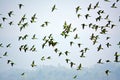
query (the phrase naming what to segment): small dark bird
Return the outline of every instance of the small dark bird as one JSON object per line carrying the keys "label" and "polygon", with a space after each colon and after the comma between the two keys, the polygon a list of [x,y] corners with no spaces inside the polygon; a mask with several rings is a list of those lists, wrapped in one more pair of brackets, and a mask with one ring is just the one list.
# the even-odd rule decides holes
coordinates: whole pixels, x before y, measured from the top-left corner
{"label": "small dark bird", "polygon": [[107,76],[108,76],[111,71],[110,70],[106,70],[105,72]]}
{"label": "small dark bird", "polygon": [[108,43],[106,44],[108,48],[113,45],[109,44],[111,43]]}
{"label": "small dark bird", "polygon": [[106,37],[106,40],[110,39],[110,37]]}
{"label": "small dark bird", "polygon": [[92,10],[92,4],[90,3],[87,9],[88,9],[89,12],[91,8]]}
{"label": "small dark bird", "polygon": [[46,21],[44,22],[47,27],[50,22]]}
{"label": "small dark bird", "polygon": [[75,79],[77,78],[77,75],[76,75],[72,78]]}
{"label": "small dark bird", "polygon": [[65,54],[67,57],[70,52],[69,51],[65,51]]}
{"label": "small dark bird", "polygon": [[81,23],[82,29],[86,28],[84,27],[87,26],[87,25],[83,23],[82,25]]}
{"label": "small dark bird", "polygon": [[8,14],[9,18],[10,17],[13,15],[13,11],[10,11]]}
{"label": "small dark bird", "polygon": [[75,65],[75,63],[71,62],[70,61],[70,65],[72,69],[73,65]]}
{"label": "small dark bird", "polygon": [[87,15],[86,13],[85,18],[88,19],[88,17],[92,17],[88,14]]}
{"label": "small dark bird", "polygon": [[80,48],[82,44],[80,43],[78,43],[78,47]]}
{"label": "small dark bird", "polygon": [[4,28],[2,26],[2,23],[0,23],[0,28]]}
{"label": "small dark bird", "polygon": [[112,61],[110,61],[110,60],[106,60],[107,63]]}
{"label": "small dark bird", "polygon": [[84,54],[83,52],[80,56],[81,58],[85,58]]}
{"label": "small dark bird", "polygon": [[43,57],[42,55],[41,61],[44,61],[45,59],[44,55]]}
{"label": "small dark bird", "polygon": [[6,52],[2,55],[4,56],[8,56],[7,52]]}
{"label": "small dark bird", "polygon": [[119,0],[116,0],[116,2],[119,2]]}
{"label": "small dark bird", "polygon": [[76,13],[78,13],[79,10],[81,10],[80,6],[78,6],[74,9],[76,9]]}
{"label": "small dark bird", "polygon": [[103,19],[108,20],[109,20],[109,15],[108,15]]}
{"label": "small dark bird", "polygon": [[71,47],[74,43],[72,40],[70,43],[70,45]]}
{"label": "small dark bird", "polygon": [[120,49],[120,40],[117,44],[119,47]]}
{"label": "small dark bird", "polygon": [[80,63],[77,69],[77,70],[81,70],[82,66],[82,64]]}
{"label": "small dark bird", "polygon": [[97,63],[99,64],[103,64],[102,59],[99,59]]}
{"label": "small dark bird", "polygon": [[16,63],[11,62],[11,66],[14,67],[12,66]]}
{"label": "small dark bird", "polygon": [[7,64],[8,64],[13,61],[10,60],[7,60]]}
{"label": "small dark bird", "polygon": [[23,8],[21,7],[25,5],[21,4],[17,4],[19,5],[19,9]]}
{"label": "small dark bird", "polygon": [[97,51],[101,51],[99,50],[103,49],[101,45],[101,43],[98,47]]}
{"label": "small dark bird", "polygon": [[13,21],[10,21],[9,24],[10,26],[13,25]]}
{"label": "small dark bird", "polygon": [[99,3],[98,1],[94,7],[94,9],[99,8]]}
{"label": "small dark bird", "polygon": [[8,19],[6,17],[2,17],[3,22],[6,20]]}
{"label": "small dark bird", "polygon": [[67,64],[70,60],[71,59],[65,59],[65,60]]}
{"label": "small dark bird", "polygon": [[78,19],[80,16],[83,16],[81,14],[77,14]]}
{"label": "small dark bird", "polygon": [[7,48],[11,47],[11,43],[8,43],[10,44],[6,45]]}
{"label": "small dark bird", "polygon": [[55,4],[52,8],[52,12],[57,9]]}
{"label": "small dark bird", "polygon": [[115,5],[117,4],[115,3],[113,3],[111,7],[112,8],[117,8]]}
{"label": "small dark bird", "polygon": [[58,48],[56,48],[53,50],[57,53],[59,51]]}
{"label": "small dark bird", "polygon": [[3,47],[3,45],[4,44],[0,43],[0,47]]}
{"label": "small dark bird", "polygon": [[74,37],[74,39],[79,39],[78,35],[77,33]]}
{"label": "small dark bird", "polygon": [[58,53],[60,57],[63,53],[61,52],[60,52]]}
{"label": "small dark bird", "polygon": [[115,52],[114,57],[115,55],[115,59],[114,62],[120,62],[118,59],[120,55],[119,56],[118,52]]}
{"label": "small dark bird", "polygon": [[36,36],[36,34],[34,34],[32,38],[33,40],[36,39],[37,39]]}
{"label": "small dark bird", "polygon": [[25,72],[24,72],[20,75],[23,76],[25,75]]}
{"label": "small dark bird", "polygon": [[34,61],[33,60],[31,66],[34,67],[36,66]]}
{"label": "small dark bird", "polygon": [[47,59],[51,59],[51,56],[48,56]]}

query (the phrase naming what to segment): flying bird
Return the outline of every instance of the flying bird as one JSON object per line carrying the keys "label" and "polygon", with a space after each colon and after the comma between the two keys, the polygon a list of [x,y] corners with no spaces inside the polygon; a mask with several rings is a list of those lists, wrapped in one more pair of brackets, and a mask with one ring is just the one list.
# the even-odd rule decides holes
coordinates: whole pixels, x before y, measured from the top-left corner
{"label": "flying bird", "polygon": [[25,5],[21,4],[17,4],[19,5],[19,9],[23,8],[21,7]]}
{"label": "flying bird", "polygon": [[7,52],[6,52],[2,55],[4,56],[8,56]]}
{"label": "flying bird", "polygon": [[75,65],[75,63],[71,62],[70,61],[70,65],[72,69],[73,65]]}
{"label": "flying bird", "polygon": [[102,59],[99,59],[97,63],[99,64],[103,64]]}
{"label": "flying bird", "polygon": [[116,3],[113,3],[111,7],[112,8],[117,8],[116,5]]}
{"label": "flying bird", "polygon": [[80,6],[78,6],[74,9],[76,9],[76,13],[78,13],[79,10],[81,10]]}
{"label": "flying bird", "polygon": [[8,14],[8,15],[10,18],[13,14],[14,16],[13,11],[10,11]]}
{"label": "flying bird", "polygon": [[106,70],[105,73],[107,76],[108,76],[111,71],[110,70]]}
{"label": "flying bird", "polygon": [[101,51],[99,50],[103,49],[101,44],[96,48],[98,48],[97,51]]}
{"label": "flying bird", "polygon": [[6,45],[7,48],[11,47],[11,43],[8,43],[10,44]]}
{"label": "flying bird", "polygon": [[31,67],[35,67],[36,66],[34,61],[32,61]]}
{"label": "flying bird", "polygon": [[82,66],[82,64],[80,63],[77,69],[77,70],[81,70]]}
{"label": "flying bird", "polygon": [[52,12],[57,9],[55,4],[54,6],[53,4],[52,11]]}

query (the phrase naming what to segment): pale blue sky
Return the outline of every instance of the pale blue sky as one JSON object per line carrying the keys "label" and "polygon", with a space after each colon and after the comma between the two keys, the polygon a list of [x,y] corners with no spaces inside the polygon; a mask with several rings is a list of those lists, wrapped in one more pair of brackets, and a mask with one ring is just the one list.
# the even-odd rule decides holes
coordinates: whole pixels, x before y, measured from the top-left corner
{"label": "pale blue sky", "polygon": [[[98,8],[95,10],[87,11],[87,8],[91,2],[93,7],[98,1],[99,0],[63,0],[65,1],[59,0],[30,0],[32,1],[23,0],[19,1],[15,0],[10,1],[8,0],[0,0],[0,15],[1,13],[0,18],[5,16],[5,17],[9,18],[4,22],[0,19],[0,23],[4,24],[2,29],[0,29],[0,43],[3,43],[4,48],[0,48],[0,56],[2,57],[0,60],[0,64],[1,68],[0,71],[3,70],[11,68],[11,66],[7,64],[7,60],[10,59],[14,61],[12,62],[15,62],[14,68],[33,69],[30,65],[33,60],[35,60],[35,63],[38,67],[43,65],[62,66],[69,68],[70,68],[70,65],[66,64],[65,59],[70,57],[71,61],[76,62],[76,66],[73,67],[75,68],[80,64],[78,63],[82,63],[83,67],[91,67],[95,65],[97,61],[101,58],[104,62],[106,59],[110,59],[113,63],[114,59],[114,53],[116,52],[120,52],[120,48],[116,45],[120,40],[119,36],[120,38],[119,32],[120,30],[119,25],[120,27],[120,22],[118,22],[120,14],[120,2],[116,3],[117,8],[112,10],[110,6],[117,0],[111,0],[111,2],[105,2],[102,0],[100,0],[100,5],[99,3],[100,8]],[[106,24],[106,23],[105,19],[99,22],[95,22],[95,18],[98,17],[97,12],[97,11],[101,9],[105,11],[106,12],[102,15],[103,19],[108,14],[109,14],[109,18],[116,26],[112,29],[108,29],[109,32],[105,35],[100,35],[100,39],[99,39],[97,44],[93,46],[89,38],[93,32],[96,35],[100,34],[88,28],[85,28],[85,30],[82,30],[81,25],[83,23],[87,24],[91,23],[101,25],[101,26]],[[56,41],[58,41],[58,45],[56,47],[61,50],[59,51],[65,52],[66,50],[70,51],[70,55],[67,57],[63,54],[60,58],[54,51],[55,48],[49,47],[45,47],[45,49],[41,49],[41,46],[43,42],[42,39],[45,36],[47,36],[52,33],[55,40]],[[73,28],[77,27],[77,31],[74,33],[70,33],[70,37],[69,37],[65,39],[59,34],[63,31],[63,25],[65,21],[69,24],[72,23],[72,28]],[[28,51],[27,53],[21,52],[19,50],[19,46],[23,44],[27,44],[31,47],[33,45],[35,45],[37,49],[37,52],[33,53]],[[19,28],[17,25],[20,19],[25,13],[27,18],[26,22],[29,22],[29,23],[28,27],[21,32],[20,33]],[[81,53],[79,51],[87,46],[90,50],[86,53],[85,52],[86,58],[82,59],[79,57]],[[28,34],[29,36],[27,40],[23,41],[18,41],[18,36],[23,35]],[[78,12],[83,16],[78,19],[77,14],[75,13],[75,9],[78,5],[79,6],[83,9]],[[31,16],[35,15],[33,14],[36,13],[37,18],[36,23],[31,24],[30,21]],[[40,60],[42,56],[46,57],[50,56],[53,58],[50,60],[42,61]],[[43,28],[39,26],[46,21],[50,22],[47,27]],[[101,43],[104,49],[99,52],[97,52],[97,48]],[[55,4],[57,8],[58,9],[53,12],[51,12],[51,7]],[[108,48],[104,45],[108,42],[112,43],[112,47]],[[7,14],[7,13],[12,10],[14,15],[10,18]],[[73,38],[77,32],[80,38],[81,39],[75,40]],[[84,15],[86,14],[89,13],[91,17],[87,20],[85,19]],[[37,40],[31,40],[32,34],[36,34]],[[21,10],[19,10],[18,5],[20,2],[24,5]],[[69,43],[72,39],[75,43],[71,48],[69,45]],[[83,44],[81,48],[80,49],[77,47],[77,43],[79,43],[79,42]],[[9,56],[5,57],[2,56],[7,50]],[[6,48],[5,46],[10,43],[12,43],[11,48]],[[14,25],[10,26],[7,24],[12,20]],[[111,36],[111,39],[107,41],[105,40],[107,36]]]}

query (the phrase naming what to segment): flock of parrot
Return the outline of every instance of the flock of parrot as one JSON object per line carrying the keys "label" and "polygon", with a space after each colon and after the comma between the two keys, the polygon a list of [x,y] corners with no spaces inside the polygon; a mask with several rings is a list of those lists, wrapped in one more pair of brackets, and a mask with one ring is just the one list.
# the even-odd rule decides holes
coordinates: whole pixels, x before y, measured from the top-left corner
{"label": "flock of parrot", "polygon": [[[93,46],[97,44],[99,44],[96,50],[97,52],[101,52],[99,51],[104,50],[102,44],[97,41],[100,39],[100,35],[103,35],[108,33],[110,28],[111,29],[112,29],[118,25],[115,25],[109,17],[111,15],[107,14],[106,17],[101,16],[106,13],[105,12],[103,9],[100,9],[100,1],[99,1],[94,5],[93,6],[91,2],[87,7],[87,11],[90,12],[88,11],[99,9],[96,13],[99,15],[95,18],[96,24],[91,23],[87,24],[83,23],[82,25],[81,23],[81,28],[83,31],[87,28],[92,29],[94,31],[99,33],[100,34],[95,34],[93,31],[92,35],[91,33],[89,39],[93,44]],[[53,47],[55,53],[57,53],[60,58],[61,56],[62,55],[69,56],[70,53],[71,55],[71,52],[67,50],[63,52],[64,51],[58,50],[60,49],[56,47],[57,44],[58,46],[60,42],[57,42],[54,37],[53,34],[49,34],[49,36],[46,36],[46,35],[42,38],[43,44],[41,44],[41,48],[44,49],[46,46]],[[26,22],[27,18],[25,13],[18,22],[17,24],[19,28],[19,30],[22,34],[22,30],[26,29],[29,25],[31,22],[31,24],[36,23],[38,18],[37,17],[37,13],[35,13],[28,22]],[[64,21],[63,25],[63,29],[59,36],[61,36],[65,39],[66,39],[71,36],[70,35],[70,34],[75,32],[79,29],[77,27],[73,28],[72,25],[73,27],[72,23],[67,24],[69,23],[66,21]],[[37,52],[37,49],[35,45],[30,46],[29,47],[27,43],[19,46],[19,51],[22,52],[26,53],[30,51],[31,52]],[[75,13],[78,19],[85,17],[86,20],[88,20],[91,16],[92,18],[91,14],[80,15],[82,14],[78,13],[83,9],[79,6],[74,7]],[[4,26],[1,24],[7,21],[6,20],[11,17],[14,17],[14,11],[9,11],[8,13],[8,17],[2,16],[2,14],[0,14],[0,16],[3,22],[0,22],[0,28],[1,30]],[[88,47],[86,47],[82,49],[81,48],[82,43],[77,43],[78,48],[80,48],[80,58],[84,58],[86,57],[85,53],[90,50]],[[114,62],[119,63],[120,61],[119,56],[120,56],[119,52],[115,52],[114,55],[114,61],[107,59],[105,63]],[[20,35],[17,37],[18,41],[23,41],[28,39],[29,35],[27,34],[23,35]],[[66,58],[65,61],[72,69],[74,65],[78,65],[76,63],[72,61],[68,58]],[[2,44],[4,43],[0,43],[0,48],[5,48],[3,47],[9,48],[13,46],[15,46],[11,43],[4,45]],[[51,5],[51,13],[53,13],[57,10],[59,10],[59,6],[58,8],[56,4],[55,3],[52,7]],[[45,21],[44,23],[39,26],[43,28],[49,26],[50,22],[49,21]],[[119,0],[116,0],[110,7],[110,8],[117,9],[117,8],[116,4],[119,3]],[[10,59],[8,61],[7,59],[7,64],[10,64],[13,68],[16,63]],[[43,56],[41,59],[41,61],[43,61],[47,59],[51,60],[51,56],[46,56],[48,57]],[[104,25],[98,25],[97,22],[103,21],[101,20],[105,20],[107,23]],[[80,38],[79,34],[76,33],[74,37],[72,38],[75,40],[79,40]],[[30,65],[33,68],[37,66],[37,63],[36,65],[35,60],[33,60]],[[23,4],[18,4],[19,11],[23,9],[25,5]],[[82,70],[83,67],[81,63],[77,66],[76,70]],[[37,40],[39,37],[34,34],[31,37],[32,40]],[[102,61],[102,59],[98,59],[97,64],[104,64],[105,62]],[[108,69],[106,71],[105,69],[105,74],[108,76],[112,71]],[[109,42],[105,44],[107,48],[109,48],[113,45]],[[7,50],[2,56],[0,56],[1,59],[6,56],[8,56]],[[74,41],[70,41],[69,43],[70,47],[74,45],[75,43]],[[15,24],[13,21],[10,21],[8,24],[11,26]],[[106,37],[106,41],[108,41],[112,38],[109,36],[108,36]],[[119,43],[115,44],[120,48],[120,41],[117,42]],[[108,3],[111,1],[109,0],[104,0],[104,2]],[[76,76],[73,76],[73,79],[76,79],[78,75],[74,75]],[[25,74],[25,72],[21,73],[21,76],[24,76]],[[118,18],[118,22],[120,22],[120,15]]]}

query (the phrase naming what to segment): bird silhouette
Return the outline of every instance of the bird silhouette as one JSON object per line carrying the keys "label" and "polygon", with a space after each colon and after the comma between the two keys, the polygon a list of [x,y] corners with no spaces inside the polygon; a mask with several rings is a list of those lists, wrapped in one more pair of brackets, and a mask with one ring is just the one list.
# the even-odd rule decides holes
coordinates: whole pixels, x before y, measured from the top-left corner
{"label": "bird silhouette", "polygon": [[108,43],[106,44],[108,48],[113,45],[109,44],[111,43]]}
{"label": "bird silhouette", "polygon": [[81,14],[77,14],[78,19],[80,16],[83,16]]}
{"label": "bird silhouette", "polygon": [[101,51],[99,50],[103,49],[101,45],[101,44],[96,48],[98,48],[97,51]]}
{"label": "bird silhouette", "polygon": [[10,18],[13,14],[14,16],[13,11],[10,11],[8,14],[8,15]]}
{"label": "bird silhouette", "polygon": [[4,28],[2,26],[2,23],[0,23],[0,28]]}
{"label": "bird silhouette", "polygon": [[81,58],[85,58],[84,54],[83,52],[80,56]]}
{"label": "bird silhouette", "polygon": [[2,55],[4,56],[8,56],[8,53],[6,52]]}
{"label": "bird silhouette", "polygon": [[25,72],[21,73],[21,76],[24,76],[25,74]]}
{"label": "bird silhouette", "polygon": [[80,43],[77,44],[79,48],[80,48],[82,44]]}
{"label": "bird silhouette", "polygon": [[76,13],[78,13],[79,10],[81,10],[80,6],[78,6],[74,9],[76,9]]}
{"label": "bird silhouette", "polygon": [[21,4],[17,4],[19,5],[19,9],[23,8],[21,7],[25,5]]}
{"label": "bird silhouette", "polygon": [[106,70],[105,72],[107,76],[108,76],[111,71],[110,70]]}
{"label": "bird silhouette", "polygon": [[112,8],[117,8],[116,3],[113,3],[111,7]]}
{"label": "bird silhouette", "polygon": [[73,79],[76,79],[77,77],[77,75],[73,76]]}
{"label": "bird silhouette", "polygon": [[45,59],[44,55],[43,57],[42,55],[41,61],[44,61]]}
{"label": "bird silhouette", "polygon": [[89,16],[90,17],[91,17],[90,14],[86,14],[85,17],[87,20]]}
{"label": "bird silhouette", "polygon": [[71,59],[65,59],[65,60],[67,64],[70,60]]}
{"label": "bird silhouette", "polygon": [[13,25],[13,21],[10,21],[9,24],[10,26]]}
{"label": "bird silhouette", "polygon": [[13,61],[10,60],[7,60],[7,64],[8,64]]}
{"label": "bird silhouette", "polygon": [[2,17],[3,22],[7,20],[7,18],[6,17]]}
{"label": "bird silhouette", "polygon": [[92,4],[90,3],[87,9],[89,12],[91,8],[92,10]]}
{"label": "bird silhouette", "polygon": [[75,66],[75,63],[71,62],[70,62],[70,67],[72,68],[74,64]]}
{"label": "bird silhouette", "polygon": [[11,63],[12,68],[13,66],[13,65],[16,63],[12,62]]}
{"label": "bird silhouette", "polygon": [[11,43],[8,43],[10,44],[6,45],[7,48],[11,47]]}
{"label": "bird silhouette", "polygon": [[55,4],[54,6],[53,4],[52,11],[52,12],[57,9]]}
{"label": "bird silhouette", "polygon": [[94,9],[99,8],[99,3],[98,1],[94,7]]}
{"label": "bird silhouette", "polygon": [[110,60],[106,60],[107,63],[112,61],[110,61]]}
{"label": "bird silhouette", "polygon": [[97,63],[99,64],[103,64],[102,59],[99,59]]}
{"label": "bird silhouette", "polygon": [[81,70],[82,66],[82,64],[80,63],[77,69],[77,70]]}
{"label": "bird silhouette", "polygon": [[73,41],[70,41],[70,46],[71,46],[75,43]]}
{"label": "bird silhouette", "polygon": [[0,43],[0,47],[3,47],[3,45],[4,44]]}
{"label": "bird silhouette", "polygon": [[35,40],[36,38],[37,40],[36,35],[35,33],[31,39]]}
{"label": "bird silhouette", "polygon": [[114,62],[120,62],[118,59],[120,55],[119,56],[118,52],[115,52],[114,57],[115,55],[115,59]]}
{"label": "bird silhouette", "polygon": [[65,51],[65,54],[67,57],[70,52],[69,51]]}
{"label": "bird silhouette", "polygon": [[35,65],[34,59],[31,64],[31,67],[34,67],[38,65]]}

